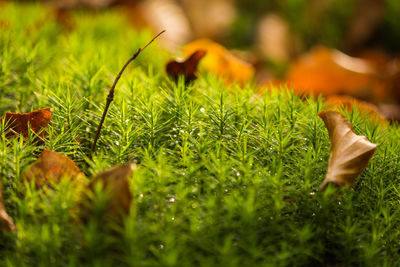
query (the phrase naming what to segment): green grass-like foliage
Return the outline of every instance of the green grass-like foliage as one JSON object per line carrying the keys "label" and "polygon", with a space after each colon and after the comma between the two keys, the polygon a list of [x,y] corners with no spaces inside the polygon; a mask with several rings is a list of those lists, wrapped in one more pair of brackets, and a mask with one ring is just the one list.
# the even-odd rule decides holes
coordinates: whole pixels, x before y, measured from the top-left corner
{"label": "green grass-like foliage", "polygon": [[[17,234],[0,235],[0,266],[189,266],[346,265],[380,266],[400,264],[399,127],[378,127],[357,113],[347,114],[357,133],[378,144],[377,150],[368,167],[358,179],[354,189],[316,191],[326,172],[330,146],[327,131],[317,112],[325,108],[320,100],[302,100],[286,90],[275,90],[260,97],[255,95],[253,86],[226,85],[212,74],[202,73],[196,82],[186,88],[182,82],[177,84],[168,79],[163,68],[169,55],[154,43],[143,52],[124,74],[116,90],[116,96],[106,120],[93,162],[87,158],[109,87],[124,62],[141,46],[151,39],[152,33],[135,31],[123,17],[115,11],[85,13],[81,10],[72,14],[76,25],[69,33],[53,20],[35,27],[50,11],[40,5],[3,4],[0,8],[0,20],[4,22],[0,32],[0,114],[10,111],[27,112],[46,107],[52,108],[53,118],[45,145],[38,147],[22,138],[5,139],[4,125],[0,126],[0,173],[3,184],[4,202],[18,229]],[[117,164],[136,161],[138,168],[130,181],[134,198],[130,215],[125,218],[122,226],[105,225],[99,215],[84,226],[77,223],[71,210],[75,206],[76,190],[66,180],[54,186],[54,190],[36,191],[33,185],[22,181],[22,174],[45,147],[69,156],[90,176]]]}

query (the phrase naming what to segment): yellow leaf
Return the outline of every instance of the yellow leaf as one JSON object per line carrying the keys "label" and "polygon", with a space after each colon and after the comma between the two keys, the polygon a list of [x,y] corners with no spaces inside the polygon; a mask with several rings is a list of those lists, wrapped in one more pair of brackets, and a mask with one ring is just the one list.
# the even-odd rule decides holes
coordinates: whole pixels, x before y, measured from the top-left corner
{"label": "yellow leaf", "polygon": [[208,39],[200,39],[192,42],[186,45],[183,49],[185,56],[189,56],[198,50],[203,50],[208,51],[201,63],[201,66],[206,70],[226,79],[228,83],[229,82],[237,81],[243,83],[250,81],[253,77],[255,72],[254,67],[250,64],[240,59],[235,56],[224,47]]}

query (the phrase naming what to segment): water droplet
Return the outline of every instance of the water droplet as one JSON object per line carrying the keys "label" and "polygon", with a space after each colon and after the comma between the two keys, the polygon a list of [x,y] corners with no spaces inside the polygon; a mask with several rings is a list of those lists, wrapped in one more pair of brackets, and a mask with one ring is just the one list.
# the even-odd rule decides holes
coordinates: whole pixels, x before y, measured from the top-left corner
{"label": "water droplet", "polygon": [[203,107],[199,110],[203,113],[205,112],[205,109]]}
{"label": "water droplet", "polygon": [[175,198],[173,197],[172,196],[169,200],[169,202],[173,203],[174,201],[175,203]]}
{"label": "water droplet", "polygon": [[238,172],[237,171],[236,176],[240,176],[240,173]]}

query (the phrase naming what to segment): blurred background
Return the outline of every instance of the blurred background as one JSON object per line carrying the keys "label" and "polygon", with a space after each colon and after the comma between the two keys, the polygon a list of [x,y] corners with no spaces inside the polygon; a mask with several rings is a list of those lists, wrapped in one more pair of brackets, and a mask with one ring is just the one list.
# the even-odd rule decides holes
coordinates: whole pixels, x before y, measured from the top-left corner
{"label": "blurred background", "polygon": [[[302,95],[322,95],[331,105],[346,105],[350,108],[355,103],[368,106],[391,120],[400,120],[400,86],[400,0],[135,0],[50,0],[41,2],[52,7],[55,13],[54,18],[67,29],[73,28],[73,17],[69,14],[77,9],[97,12],[112,9],[127,17],[132,26],[138,29],[151,28],[155,32],[167,29],[163,41],[163,46],[175,56],[187,55],[183,50],[194,41],[205,38],[221,45],[233,56],[249,65],[253,70],[248,78],[242,80],[256,83],[260,93],[265,92],[270,84],[277,85],[286,85]],[[203,42],[194,46],[207,50],[211,49],[210,42]]]}

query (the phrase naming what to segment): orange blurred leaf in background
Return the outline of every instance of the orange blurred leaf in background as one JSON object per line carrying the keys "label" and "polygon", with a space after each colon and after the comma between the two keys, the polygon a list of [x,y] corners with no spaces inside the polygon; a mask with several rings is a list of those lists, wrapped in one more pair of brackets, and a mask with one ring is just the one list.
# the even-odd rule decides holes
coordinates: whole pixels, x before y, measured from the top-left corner
{"label": "orange blurred leaf in background", "polygon": [[338,95],[345,94],[372,102],[379,102],[386,98],[385,91],[385,83],[380,77],[374,65],[369,61],[358,58],[351,57],[337,50],[331,49],[324,47],[319,47],[302,56],[291,64],[289,72],[287,76],[287,80],[294,88],[295,92],[307,95],[311,94],[328,96],[329,95]]}
{"label": "orange blurred leaf in background", "polygon": [[375,122],[386,123],[387,121],[383,115],[381,114],[376,106],[370,103],[364,101],[358,100],[352,97],[348,96],[332,95],[333,96],[328,96],[325,102],[329,107],[334,108],[343,108],[350,113],[352,112],[354,108],[358,109],[362,115],[368,116],[368,118]]}
{"label": "orange blurred leaf in background", "polygon": [[243,84],[249,81],[254,77],[255,71],[254,67],[250,64],[240,59],[234,55],[223,46],[212,41],[208,39],[198,39],[186,45],[183,49],[184,54],[188,56],[192,54],[198,50],[203,50],[207,51],[207,54],[201,62],[201,66],[206,70],[226,79],[227,82],[231,82],[236,81]]}

